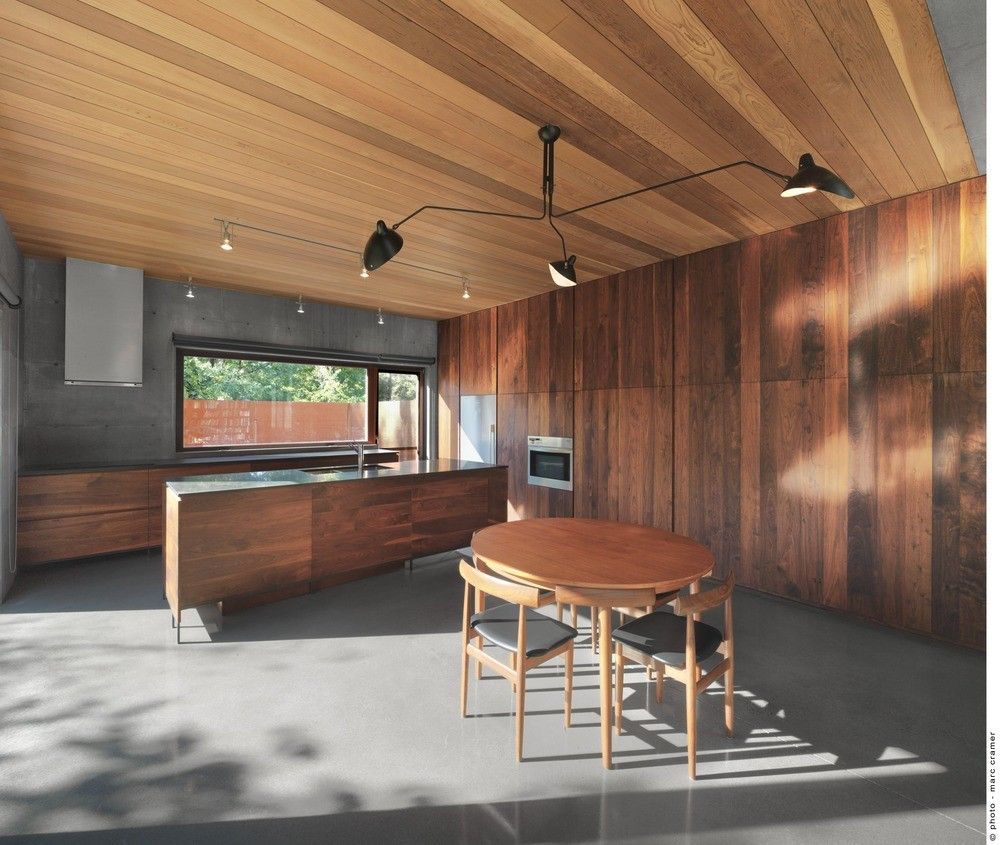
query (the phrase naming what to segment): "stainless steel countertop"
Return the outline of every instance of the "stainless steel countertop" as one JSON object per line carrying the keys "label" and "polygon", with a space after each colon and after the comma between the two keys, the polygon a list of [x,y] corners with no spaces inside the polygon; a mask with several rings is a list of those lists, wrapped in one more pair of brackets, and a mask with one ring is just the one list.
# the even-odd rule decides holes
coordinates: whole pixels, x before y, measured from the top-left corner
{"label": "stainless steel countertop", "polygon": [[280,470],[237,473],[225,473],[202,476],[189,476],[164,483],[180,497],[205,493],[224,492],[329,483],[352,482],[389,478],[486,470],[507,466],[469,461],[436,459],[432,460],[416,460],[387,464],[383,467],[368,467],[361,474],[355,469],[334,469],[313,471],[295,470]]}

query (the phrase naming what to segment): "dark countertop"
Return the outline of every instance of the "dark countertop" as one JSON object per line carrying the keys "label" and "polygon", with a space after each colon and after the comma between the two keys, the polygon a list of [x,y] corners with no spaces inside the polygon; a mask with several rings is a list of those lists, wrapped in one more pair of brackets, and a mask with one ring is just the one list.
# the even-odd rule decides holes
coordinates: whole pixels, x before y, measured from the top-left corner
{"label": "dark countertop", "polygon": [[367,469],[361,474],[355,469],[319,471],[289,470],[261,471],[241,473],[226,473],[203,476],[190,476],[180,479],[165,481],[166,485],[180,497],[195,494],[259,489],[275,487],[357,481],[385,478],[465,472],[500,468],[507,466],[469,461],[438,459],[405,461]]}
{"label": "dark countertop", "polygon": [[[319,462],[334,457],[356,458],[356,451],[349,449],[338,448],[332,450],[320,451],[246,453],[241,454],[185,455],[170,459],[153,459],[145,461],[111,462],[99,465],[91,464],[64,464],[54,467],[34,466],[20,469],[17,475],[26,476],[84,472],[96,472],[133,469],[183,467],[203,465],[207,466],[229,463],[262,463],[272,461],[279,462],[285,460],[315,459]],[[365,457],[377,456],[379,460],[387,460],[398,455],[394,450],[365,448]]]}

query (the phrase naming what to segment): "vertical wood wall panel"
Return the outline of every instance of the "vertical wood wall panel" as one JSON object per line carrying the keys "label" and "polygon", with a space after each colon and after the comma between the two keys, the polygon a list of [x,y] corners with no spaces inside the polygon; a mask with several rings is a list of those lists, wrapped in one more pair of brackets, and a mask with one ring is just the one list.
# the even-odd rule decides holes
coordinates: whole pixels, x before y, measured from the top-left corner
{"label": "vertical wood wall panel", "polygon": [[460,318],[438,322],[438,345],[437,360],[438,382],[438,457],[444,459],[457,459],[459,454],[460,363],[461,347]]}
{"label": "vertical wood wall panel", "polygon": [[460,358],[460,394],[465,395],[478,395],[495,393],[497,389],[497,332],[496,309],[492,308],[460,316],[461,345]]}
{"label": "vertical wood wall panel", "polygon": [[574,293],[572,289],[565,289],[497,307],[498,393],[541,393],[573,390],[573,311]]}
{"label": "vertical wood wall panel", "polygon": [[575,386],[577,390],[609,389],[627,387],[658,387],[672,384],[672,262],[656,264],[586,283],[575,288]]}
{"label": "vertical wood wall panel", "polygon": [[[500,308],[500,386],[521,396],[500,399],[500,417],[510,414],[511,437],[572,431],[575,439],[574,515],[663,525],[707,543],[717,557],[716,575],[732,569],[744,585],[982,648],[985,644],[985,178],[977,178],[676,259],[670,262],[582,284],[573,291],[573,392],[554,394],[553,386],[568,384],[568,366],[530,342],[552,323],[552,293]],[[554,502],[531,502],[529,492],[515,492],[517,515],[553,515]],[[512,462],[526,462],[526,446],[511,442]],[[532,361],[545,361],[553,380],[544,381]],[[569,321],[556,321],[565,337]]]}

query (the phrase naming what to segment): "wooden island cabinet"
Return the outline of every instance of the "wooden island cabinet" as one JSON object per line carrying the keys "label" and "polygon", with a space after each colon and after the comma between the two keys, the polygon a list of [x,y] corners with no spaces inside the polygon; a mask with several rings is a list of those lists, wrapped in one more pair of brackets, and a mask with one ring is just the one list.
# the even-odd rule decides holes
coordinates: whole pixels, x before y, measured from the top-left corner
{"label": "wooden island cabinet", "polygon": [[401,566],[408,559],[469,546],[474,530],[506,520],[507,467],[457,460],[403,461],[387,467],[323,472],[281,471],[235,473],[167,481],[164,548],[165,590],[175,621],[183,609],[221,601],[223,612],[298,595]]}

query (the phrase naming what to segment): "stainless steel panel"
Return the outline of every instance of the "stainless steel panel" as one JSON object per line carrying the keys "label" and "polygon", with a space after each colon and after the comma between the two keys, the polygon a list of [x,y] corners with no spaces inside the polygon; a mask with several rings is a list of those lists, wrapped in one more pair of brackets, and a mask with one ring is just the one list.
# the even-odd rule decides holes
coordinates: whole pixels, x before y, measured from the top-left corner
{"label": "stainless steel panel", "polygon": [[496,394],[460,396],[460,434],[459,455],[460,459],[488,463],[495,463],[496,457]]}
{"label": "stainless steel panel", "polygon": [[117,386],[142,386],[143,294],[143,270],[68,258],[66,262],[65,330],[65,383]]}

